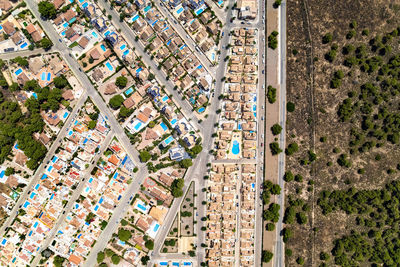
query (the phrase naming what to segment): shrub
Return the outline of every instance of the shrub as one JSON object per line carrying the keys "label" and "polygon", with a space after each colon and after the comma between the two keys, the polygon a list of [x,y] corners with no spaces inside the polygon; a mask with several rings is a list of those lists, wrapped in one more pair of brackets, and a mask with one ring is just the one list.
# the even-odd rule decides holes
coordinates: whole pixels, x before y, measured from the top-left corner
{"label": "shrub", "polygon": [[277,142],[273,142],[272,144],[271,142],[269,146],[272,154],[272,155],[276,155],[282,152],[282,149],[280,148],[278,143]]}
{"label": "shrub", "polygon": [[325,44],[330,43],[332,41],[333,37],[334,36],[330,33],[326,33],[323,37],[322,39],[322,43]]}
{"label": "shrub", "polygon": [[290,143],[285,151],[286,155],[291,156],[289,155],[293,155],[296,151],[297,152],[299,148],[297,143],[291,143],[291,145]]}
{"label": "shrub", "polygon": [[273,135],[279,135],[281,133],[282,129],[282,127],[278,124],[274,124],[271,128],[271,133],[272,131]]}
{"label": "shrub", "polygon": [[100,251],[97,255],[97,262],[100,263],[104,260],[105,256],[104,252]]}
{"label": "shrub", "polygon": [[273,257],[273,253],[267,250],[263,250],[262,253],[262,262],[266,263],[270,262]]}
{"label": "shrub", "polygon": [[266,225],[266,229],[267,231],[271,231],[275,230],[275,224],[273,223],[267,223]]}
{"label": "shrub", "polygon": [[286,107],[288,112],[293,112],[295,109],[295,104],[291,102],[288,102]]}
{"label": "shrub", "polygon": [[273,31],[268,37],[268,47],[274,50],[275,49],[277,48],[278,42],[278,38],[277,40],[278,33],[277,31]]}
{"label": "shrub", "polygon": [[286,182],[289,182],[294,180],[294,176],[290,170],[288,171],[286,171],[283,178]]}
{"label": "shrub", "polygon": [[271,105],[272,104],[276,102],[276,90],[278,90],[270,85],[267,88],[267,95],[268,101]]}

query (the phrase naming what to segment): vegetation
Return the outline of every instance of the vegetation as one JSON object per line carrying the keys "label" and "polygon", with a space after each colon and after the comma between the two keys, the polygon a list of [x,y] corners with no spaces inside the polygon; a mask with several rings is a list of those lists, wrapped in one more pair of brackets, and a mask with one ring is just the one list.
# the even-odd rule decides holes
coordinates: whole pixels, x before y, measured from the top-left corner
{"label": "vegetation", "polygon": [[276,155],[282,152],[282,149],[280,148],[278,143],[277,142],[273,142],[272,144],[271,142],[269,146],[272,154],[272,155]]}
{"label": "vegetation", "polygon": [[267,88],[267,98],[269,103],[272,104],[276,102],[276,93],[277,89],[273,87],[270,84]]}
{"label": "vegetation", "polygon": [[178,198],[183,196],[183,189],[182,191],[184,184],[184,179],[180,178],[174,180],[171,185],[171,192],[174,197]]}
{"label": "vegetation", "polygon": [[281,133],[282,129],[283,128],[279,125],[281,124],[274,124],[271,128],[271,133],[272,131],[273,135],[279,135]]}
{"label": "vegetation", "polygon": [[40,1],[38,5],[38,10],[42,17],[46,18],[47,19],[52,19],[56,17],[57,12],[53,3],[46,1]]}
{"label": "vegetation", "polygon": [[278,38],[277,40],[278,33],[277,31],[273,31],[268,37],[268,47],[274,50],[275,49],[277,48],[278,42]]}
{"label": "vegetation", "polygon": [[124,102],[124,98],[120,95],[116,95],[112,97],[109,101],[110,106],[115,110],[119,109],[123,103]]}
{"label": "vegetation", "polygon": [[116,80],[115,85],[119,87],[119,88],[123,88],[127,85],[128,79],[124,76],[119,76],[121,77],[117,77]]}
{"label": "vegetation", "polygon": [[123,229],[119,229],[118,233],[118,237],[121,241],[125,241],[124,242],[129,240],[131,237],[131,232],[127,230]]}
{"label": "vegetation", "polygon": [[267,250],[263,250],[262,253],[262,262],[265,263],[266,263],[270,262],[273,257],[273,253]]}
{"label": "vegetation", "polygon": [[140,160],[142,162],[146,162],[150,160],[151,159],[151,155],[148,151],[144,150],[139,154]]}

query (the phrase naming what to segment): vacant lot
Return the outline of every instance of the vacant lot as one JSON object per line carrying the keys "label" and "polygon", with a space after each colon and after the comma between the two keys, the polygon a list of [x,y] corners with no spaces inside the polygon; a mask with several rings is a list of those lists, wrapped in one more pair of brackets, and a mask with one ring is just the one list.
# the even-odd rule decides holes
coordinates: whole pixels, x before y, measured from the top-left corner
{"label": "vacant lot", "polygon": [[[288,240],[286,244],[287,252],[286,262],[288,266],[293,266],[304,261],[304,266],[334,265],[344,265],[352,254],[330,253],[334,247],[334,241],[350,234],[352,230],[361,233],[368,233],[392,224],[385,219],[380,225],[372,213],[381,211],[374,206],[367,207],[364,214],[358,209],[347,209],[335,202],[329,202],[333,210],[324,215],[318,201],[323,191],[344,190],[383,189],[384,185],[398,177],[400,163],[399,136],[399,117],[400,93],[397,81],[398,76],[399,33],[397,29],[400,6],[388,3],[391,1],[336,1],[332,0],[314,1],[297,0],[288,2],[288,51],[287,78],[288,100],[296,105],[294,111],[287,114],[287,144],[298,144],[298,151],[287,157],[287,170],[293,174],[293,180],[286,184],[286,211],[285,217]],[[379,263],[378,258],[370,258],[369,251],[362,257],[355,255],[352,260],[361,266],[368,266],[373,262]],[[368,225],[356,223],[356,217],[372,219],[376,222]],[[368,242],[375,242],[373,233]],[[325,251],[328,255],[319,255]]]}

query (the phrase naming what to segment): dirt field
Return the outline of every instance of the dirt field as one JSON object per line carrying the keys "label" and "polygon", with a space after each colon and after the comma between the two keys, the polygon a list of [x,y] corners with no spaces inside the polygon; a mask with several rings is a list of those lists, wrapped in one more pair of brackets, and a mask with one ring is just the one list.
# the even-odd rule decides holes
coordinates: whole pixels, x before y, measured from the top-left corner
{"label": "dirt field", "polygon": [[[369,57],[373,55],[370,50],[369,41],[378,34],[383,35],[397,28],[400,6],[394,5],[395,1],[375,1],[365,0],[353,1],[345,0],[341,1],[327,0],[318,1],[306,0],[288,1],[288,46],[287,79],[288,101],[295,103],[295,112],[288,112],[287,125],[287,144],[296,142],[300,150],[291,156],[287,156],[287,168],[295,175],[300,173],[303,178],[301,182],[293,181],[286,184],[286,195],[291,196],[293,200],[300,199],[311,208],[303,210],[307,217],[307,222],[301,225],[295,222],[287,227],[293,230],[293,236],[286,244],[286,249],[292,250],[292,256],[286,256],[286,266],[297,266],[296,260],[300,255],[304,260],[304,266],[319,266],[322,262],[319,255],[321,251],[330,253],[333,247],[333,241],[355,228],[355,217],[336,212],[325,217],[316,203],[322,190],[347,189],[351,187],[362,189],[380,188],[389,181],[395,178],[388,170],[395,170],[400,158],[400,151],[398,145],[393,145],[386,141],[382,141],[385,145],[381,147],[376,147],[364,153],[360,153],[357,149],[352,150],[348,143],[352,140],[350,132],[352,128],[361,129],[362,115],[356,114],[346,122],[339,121],[338,107],[352,90],[358,98],[361,83],[376,82],[374,75],[363,72],[357,67],[349,68],[344,66],[343,62],[347,55],[343,55],[342,48],[349,43],[356,48],[365,43]],[[338,88],[331,88],[330,84],[334,73],[339,70],[343,71],[344,75]],[[351,166],[347,168],[339,166],[337,159],[343,153],[347,154],[351,160]],[[338,46],[336,57],[331,64],[325,57],[334,44]],[[399,52],[399,37],[395,37],[391,43],[392,53]],[[349,25],[352,21],[356,21],[355,36],[349,39],[345,37],[352,29]],[[332,42],[322,45],[322,38],[327,33],[332,33]],[[389,110],[398,108],[399,96],[396,96],[395,102],[388,104]],[[311,149],[317,156],[316,161],[310,163],[308,153]],[[369,29],[369,34],[362,35],[363,29]],[[387,61],[389,55],[384,55],[382,60]],[[378,161],[374,158],[379,154],[382,159]],[[329,260],[328,265],[333,265],[333,261]],[[290,205],[286,200],[285,208]],[[302,208],[297,208],[296,212],[300,212]]]}

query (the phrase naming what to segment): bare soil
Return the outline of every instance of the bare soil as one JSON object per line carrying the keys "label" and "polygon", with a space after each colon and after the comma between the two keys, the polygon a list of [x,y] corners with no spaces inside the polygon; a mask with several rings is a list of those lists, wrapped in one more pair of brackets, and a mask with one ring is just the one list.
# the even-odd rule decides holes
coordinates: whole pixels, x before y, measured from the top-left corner
{"label": "bare soil", "polygon": [[[296,259],[301,255],[305,261],[304,266],[320,266],[319,255],[321,251],[330,253],[334,240],[349,232],[355,225],[354,217],[336,213],[324,216],[316,203],[322,190],[346,189],[353,187],[360,189],[380,188],[395,177],[386,173],[389,168],[395,169],[400,159],[400,152],[397,145],[387,144],[380,148],[375,148],[369,152],[351,155],[352,167],[344,168],[337,164],[337,158],[342,153],[349,153],[350,129],[354,127],[360,127],[358,121],[340,122],[337,114],[338,106],[351,90],[358,92],[361,85],[372,77],[360,72],[357,66],[351,70],[343,66],[344,57],[341,52],[344,45],[351,44],[356,47],[364,43],[369,48],[368,43],[375,35],[390,32],[398,26],[399,8],[395,1],[347,0],[340,1],[332,0],[288,0],[288,38],[287,81],[288,101],[295,103],[295,111],[287,115],[287,144],[295,142],[299,145],[299,151],[292,156],[286,156],[287,170],[291,170],[294,174],[300,174],[304,177],[303,182],[294,182],[286,183],[285,194],[301,199],[311,206],[311,210],[307,212],[308,222],[302,225],[295,223],[286,227],[293,229],[294,234],[285,247],[293,251],[292,257],[286,257],[286,266],[297,266]],[[345,77],[341,86],[335,90],[329,87],[334,71],[343,70]],[[339,47],[336,59],[330,64],[323,56],[329,51],[332,43],[336,43]],[[306,159],[309,149],[317,153],[317,159],[313,164],[301,165],[299,160]],[[346,40],[346,34],[351,30],[349,24],[353,21],[357,21],[356,36],[350,40]],[[333,42],[328,44],[322,44],[322,37],[329,32],[333,34]],[[393,50],[398,50],[398,36],[392,44]],[[362,36],[361,32],[364,28],[369,30],[369,36]],[[383,158],[379,161],[374,160],[376,154],[380,154]],[[356,173],[359,168],[364,168],[365,174]],[[320,141],[320,137],[327,137],[325,142]],[[334,153],[333,148],[338,148],[340,152]],[[332,255],[328,265],[333,265]],[[309,185],[310,180],[314,181],[314,185]],[[330,167],[328,162],[333,162]]]}

